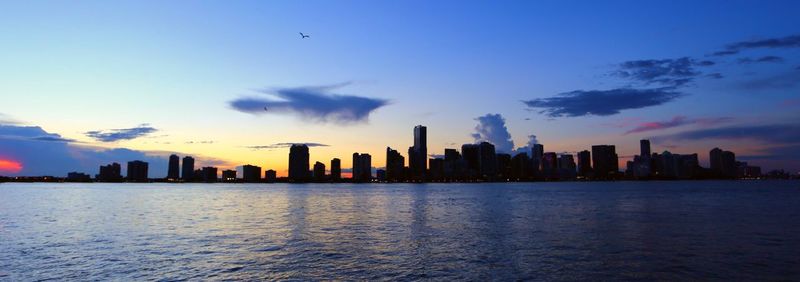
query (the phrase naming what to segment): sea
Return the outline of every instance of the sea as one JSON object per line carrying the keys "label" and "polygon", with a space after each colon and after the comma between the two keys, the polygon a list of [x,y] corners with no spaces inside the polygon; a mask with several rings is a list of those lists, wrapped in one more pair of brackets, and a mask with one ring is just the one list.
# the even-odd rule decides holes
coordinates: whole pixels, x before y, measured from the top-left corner
{"label": "sea", "polygon": [[212,184],[0,183],[0,281],[68,281],[295,280],[363,280],[376,281],[445,280],[495,281],[658,280],[800,280],[800,181],[741,181],[468,183],[464,184]]}

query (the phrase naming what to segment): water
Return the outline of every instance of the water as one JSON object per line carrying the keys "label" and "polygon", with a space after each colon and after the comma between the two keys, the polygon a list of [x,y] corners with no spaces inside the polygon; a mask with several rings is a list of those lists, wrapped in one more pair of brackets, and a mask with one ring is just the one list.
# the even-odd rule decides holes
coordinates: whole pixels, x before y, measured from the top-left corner
{"label": "water", "polygon": [[66,280],[165,280],[281,279],[308,280],[329,279],[360,280],[518,280],[755,280],[800,279],[800,182],[778,181],[738,182],[678,182],[550,183],[386,185],[316,184],[306,185],[108,184],[0,184],[0,280],[21,281],[49,279]]}

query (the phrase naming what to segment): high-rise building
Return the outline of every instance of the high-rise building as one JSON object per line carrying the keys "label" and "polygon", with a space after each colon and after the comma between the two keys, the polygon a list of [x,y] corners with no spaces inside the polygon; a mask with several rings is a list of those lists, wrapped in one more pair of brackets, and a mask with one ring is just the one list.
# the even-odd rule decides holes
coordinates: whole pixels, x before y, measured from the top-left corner
{"label": "high-rise building", "polygon": [[532,148],[531,149],[531,162],[532,162],[531,166],[532,172],[534,177],[538,177],[542,168],[542,159],[544,155],[544,151],[543,146],[542,144],[533,144]]}
{"label": "high-rise building", "polygon": [[576,164],[573,155],[569,154],[561,154],[558,159],[558,173],[560,179],[574,179],[576,175]]}
{"label": "high-rise building", "polygon": [[651,153],[650,141],[645,139],[641,140],[640,141],[640,156],[645,157],[650,157]]}
{"label": "high-rise building", "polygon": [[395,182],[404,181],[403,172],[405,164],[405,158],[396,150],[387,147],[386,152],[386,165],[385,169],[386,173],[386,181],[391,182]]}
{"label": "high-rise building", "polygon": [[709,153],[709,157],[710,167],[711,171],[717,174],[718,175],[722,175],[722,154],[723,150],[720,150],[722,149],[714,147]]}
{"label": "high-rise building", "polygon": [[320,182],[325,180],[326,176],[326,168],[324,163],[317,161],[313,166],[313,177],[315,181]]}
{"label": "high-rise building", "polygon": [[290,147],[289,162],[289,180],[295,182],[303,182],[309,180],[309,149],[307,145],[303,144],[294,144]]}
{"label": "high-rise building", "polygon": [[710,162],[711,170],[715,175],[716,177],[731,178],[735,178],[737,174],[737,169],[735,157],[734,153],[730,151],[725,151],[719,148],[715,148],[710,151]]}
{"label": "high-rise building", "polygon": [[180,160],[178,156],[174,154],[173,154],[169,156],[168,170],[167,177],[168,180],[178,180],[180,171],[179,170],[179,162]]}
{"label": "high-rise building", "polygon": [[89,182],[91,181],[91,177],[89,174],[77,172],[69,172],[66,177],[65,181],[70,182]]}
{"label": "high-rise building", "polygon": [[148,182],[148,163],[142,161],[136,160],[128,162],[127,167],[127,180],[133,182]]}
{"label": "high-rise building", "polygon": [[414,145],[409,148],[409,166],[412,176],[416,180],[424,180],[427,168],[428,159],[427,150],[427,130],[425,126],[419,125],[414,127]]}
{"label": "high-rise building", "polygon": [[[218,176],[218,169],[215,167],[203,167],[200,172],[200,178],[203,182],[212,183],[217,182]],[[233,176],[235,179],[235,172],[234,170],[234,176]]]}
{"label": "high-rise building", "polygon": [[497,167],[497,161],[495,147],[494,145],[488,142],[482,142],[477,146],[479,146],[480,156],[480,172],[481,176],[485,179],[494,179],[497,175],[498,170]]}
{"label": "high-rise building", "polygon": [[431,158],[433,159],[429,159],[429,172],[428,176],[429,180],[436,181],[442,181],[444,178],[444,159],[442,158]]}
{"label": "high-rise building", "polygon": [[242,178],[244,182],[249,183],[253,183],[260,182],[261,180],[262,168],[258,166],[251,165],[247,164],[249,165],[244,165],[242,168]]}
{"label": "high-rise building", "polygon": [[558,179],[558,155],[554,152],[548,152],[543,154],[541,161],[541,177],[548,179]]}
{"label": "high-rise building", "polygon": [[444,151],[444,177],[449,181],[451,181],[463,178],[463,172],[465,164],[459,152],[455,149],[446,148]]}
{"label": "high-rise building", "polygon": [[532,174],[531,167],[530,169],[531,162],[530,157],[529,159],[528,154],[523,152],[516,155],[511,159],[511,167],[510,178],[517,181],[526,180],[530,178]]}
{"label": "high-rise building", "polygon": [[182,177],[183,181],[188,182],[194,181],[194,164],[195,160],[191,156],[187,156],[183,158],[182,171]]}
{"label": "high-rise building", "polygon": [[615,145],[594,145],[591,152],[594,172],[594,178],[599,179],[614,179],[619,174],[618,157],[615,151]]}
{"label": "high-rise building", "polygon": [[235,182],[237,179],[236,174],[236,170],[223,170],[222,173],[222,180],[225,182]]}
{"label": "high-rise building", "polygon": [[109,164],[105,166],[100,166],[98,175],[96,177],[97,181],[104,182],[119,182],[123,180],[121,173],[121,164],[114,162],[116,163]]}
{"label": "high-rise building", "polygon": [[371,155],[365,153],[365,154],[354,153],[353,156],[352,179],[355,182],[367,182],[371,181],[372,176],[371,167]]}
{"label": "high-rise building", "polygon": [[330,168],[331,175],[331,179],[336,182],[341,180],[341,160],[337,158],[333,158],[331,161],[331,170]]}
{"label": "high-rise building", "polygon": [[497,176],[503,179],[511,179],[511,160],[512,158],[510,154],[498,153],[496,156],[497,172]]}
{"label": "high-rise building", "polygon": [[273,170],[269,169],[271,170],[266,170],[264,174],[265,181],[271,183],[276,181],[277,179],[277,175],[275,170]]}
{"label": "high-rise building", "polygon": [[481,156],[480,147],[476,144],[464,144],[461,151],[462,157],[465,163],[465,168],[467,177],[472,179],[476,178],[480,175],[481,171]]}
{"label": "high-rise building", "polygon": [[592,173],[591,160],[591,153],[587,150],[583,150],[577,154],[578,160],[578,176],[585,177],[590,177],[591,171]]}

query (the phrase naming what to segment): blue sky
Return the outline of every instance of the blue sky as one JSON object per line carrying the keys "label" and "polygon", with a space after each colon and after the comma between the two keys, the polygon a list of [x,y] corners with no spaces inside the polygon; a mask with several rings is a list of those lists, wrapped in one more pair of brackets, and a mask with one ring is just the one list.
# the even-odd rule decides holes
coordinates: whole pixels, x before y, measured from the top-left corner
{"label": "blue sky", "polygon": [[[791,38],[800,35],[800,2],[794,1],[512,1],[500,2],[480,1],[167,1],[72,1],[8,1],[0,4],[0,99],[0,120],[10,127],[39,126],[44,132],[72,140],[64,146],[95,151],[124,148],[155,156],[173,152],[195,155],[224,167],[252,163],[282,171],[286,166],[286,149],[256,150],[252,147],[291,142],[316,142],[330,145],[312,150],[312,161],[348,156],[354,152],[371,152],[379,165],[386,145],[402,150],[410,144],[413,125],[428,125],[430,153],[472,142],[478,117],[500,113],[505,127],[516,147],[525,145],[532,134],[550,151],[578,151],[600,143],[616,144],[621,155],[634,155],[639,138],[655,138],[654,150],[705,155],[713,146],[722,146],[767,167],[800,170],[800,165],[788,157],[771,157],[775,151],[793,152],[800,139],[767,140],[759,136],[719,135],[712,138],[677,138],[682,132],[780,125],[792,129],[798,118],[800,47],[787,43],[774,48],[763,45],[739,48],[736,55],[710,56],[737,43]],[[25,168],[17,174],[65,173],[73,168],[38,162],[9,145],[0,145],[0,157],[20,159]],[[546,111],[567,101],[614,107],[628,101],[637,105],[611,112],[553,116]],[[674,70],[671,82],[637,79],[634,74],[649,60],[675,60],[688,57],[688,67],[672,61],[663,61],[657,66]],[[130,139],[99,139],[90,132],[147,127],[156,129]],[[252,98],[276,108],[275,112],[254,112],[235,107],[233,102]],[[333,95],[386,101],[367,108],[324,99]],[[321,96],[317,102],[274,94],[297,92]],[[368,113],[346,123],[340,119],[355,110]],[[680,95],[655,97],[642,89],[674,92]],[[656,124],[659,129],[626,133],[646,123]],[[99,164],[89,162],[79,169],[94,173]],[[622,69],[624,62],[638,62],[637,69]],[[570,100],[553,100],[562,93],[574,93]],[[275,100],[296,99],[284,104],[266,103]],[[676,86],[676,78],[692,80]],[[312,35],[301,40],[298,32]]]}

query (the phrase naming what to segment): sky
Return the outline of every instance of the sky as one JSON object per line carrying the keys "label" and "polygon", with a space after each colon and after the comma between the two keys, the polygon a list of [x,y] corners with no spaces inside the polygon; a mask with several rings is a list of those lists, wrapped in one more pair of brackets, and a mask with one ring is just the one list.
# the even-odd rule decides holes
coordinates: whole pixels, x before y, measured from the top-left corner
{"label": "sky", "polygon": [[466,143],[489,140],[502,152],[513,153],[532,143],[543,144],[546,152],[576,152],[597,144],[614,144],[623,162],[639,152],[638,139],[651,139],[654,152],[698,153],[703,166],[714,146],[735,152],[738,159],[769,169],[800,171],[800,25],[799,1],[246,1],[2,1],[0,12],[0,175],[64,175],[72,170],[96,175],[99,165],[141,159],[151,163],[151,177],[165,177],[168,154],[194,155],[198,166],[211,165],[226,169],[252,163],[286,176],[289,144],[310,143],[311,160],[326,163],[337,156],[348,169],[353,152],[372,154],[373,166],[384,166],[387,145],[405,154],[413,142],[413,126],[420,124],[428,127],[428,152],[437,155]]}

